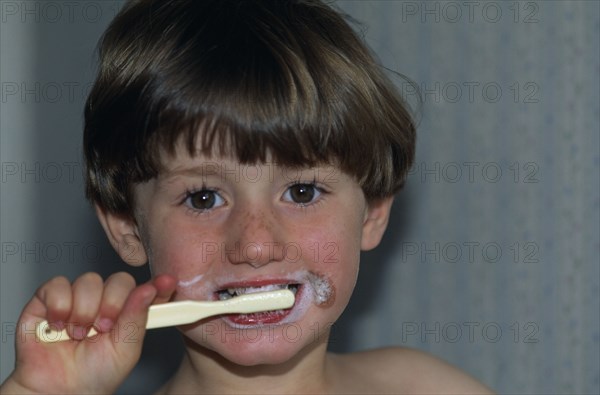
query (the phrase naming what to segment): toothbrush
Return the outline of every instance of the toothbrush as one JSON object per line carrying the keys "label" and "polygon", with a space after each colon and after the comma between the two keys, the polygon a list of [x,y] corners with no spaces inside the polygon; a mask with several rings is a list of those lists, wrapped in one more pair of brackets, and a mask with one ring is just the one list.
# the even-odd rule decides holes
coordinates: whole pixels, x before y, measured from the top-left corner
{"label": "toothbrush", "polygon": [[[295,297],[291,290],[283,289],[274,291],[246,294],[225,300],[215,301],[182,301],[153,305],[149,309],[146,329],[150,329],[188,324],[215,315],[235,313],[241,314],[290,308],[294,305]],[[65,341],[71,339],[64,328],[62,331],[52,329],[46,320],[38,324],[36,328],[36,338],[45,343],[51,343]],[[98,333],[93,328],[88,332],[87,337],[94,337]]]}

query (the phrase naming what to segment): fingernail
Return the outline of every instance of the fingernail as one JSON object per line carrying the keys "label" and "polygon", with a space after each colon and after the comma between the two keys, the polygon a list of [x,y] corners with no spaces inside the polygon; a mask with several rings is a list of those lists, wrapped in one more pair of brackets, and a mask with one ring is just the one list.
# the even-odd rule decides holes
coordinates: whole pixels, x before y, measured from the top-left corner
{"label": "fingernail", "polygon": [[49,327],[54,330],[61,331],[65,328],[64,322],[62,321],[54,321],[49,323]]}
{"label": "fingernail", "polygon": [[73,335],[74,339],[79,340],[84,339],[87,332],[85,327],[79,326],[75,326],[73,329]]}
{"label": "fingernail", "polygon": [[101,332],[108,332],[112,329],[114,325],[114,321],[108,318],[102,318],[98,320],[97,325],[96,325],[100,333]]}

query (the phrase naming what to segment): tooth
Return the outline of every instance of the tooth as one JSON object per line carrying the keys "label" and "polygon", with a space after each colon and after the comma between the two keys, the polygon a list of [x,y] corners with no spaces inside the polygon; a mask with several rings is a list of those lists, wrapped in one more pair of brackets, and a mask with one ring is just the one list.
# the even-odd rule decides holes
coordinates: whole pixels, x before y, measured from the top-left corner
{"label": "tooth", "polygon": [[226,292],[219,292],[219,299],[222,300],[227,300],[232,298],[232,296]]}
{"label": "tooth", "polygon": [[232,287],[220,292],[227,294],[232,297],[252,293],[263,292],[284,289],[289,289],[296,293],[297,289],[297,285],[293,284],[270,284],[256,287],[252,286],[248,287]]}

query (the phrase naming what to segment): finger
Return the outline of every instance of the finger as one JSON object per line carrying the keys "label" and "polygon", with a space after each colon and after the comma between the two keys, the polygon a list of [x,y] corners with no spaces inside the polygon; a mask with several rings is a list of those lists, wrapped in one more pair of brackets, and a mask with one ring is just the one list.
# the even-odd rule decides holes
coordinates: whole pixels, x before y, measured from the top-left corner
{"label": "finger", "polygon": [[102,279],[99,274],[90,272],[79,277],[73,284],[73,305],[67,328],[69,335],[76,340],[80,340],[84,338],[94,322],[99,310],[101,300],[104,288]]}
{"label": "finger", "polygon": [[154,304],[158,304],[168,302],[172,297],[177,287],[177,281],[175,277],[166,274],[162,274],[154,278],[152,282],[157,290],[157,294],[153,303]]}
{"label": "finger", "polygon": [[111,338],[116,339],[116,350],[121,356],[122,360],[132,361],[134,365],[137,361],[141,353],[141,347],[146,330],[145,328],[147,320],[149,307],[156,296],[157,290],[150,282],[136,287],[129,295],[124,305],[120,315],[113,329]]}
{"label": "finger", "polygon": [[[65,276],[59,276],[50,280],[41,286],[36,292],[36,298],[46,307],[45,316],[47,321],[58,329],[62,329],[65,323],[68,319],[71,313],[73,296],[70,282]],[[37,305],[35,299],[27,306],[33,306]],[[34,312],[39,314],[42,310]],[[24,312],[28,311],[27,307]]]}
{"label": "finger", "polygon": [[99,332],[109,332],[113,327],[129,295],[136,285],[134,278],[129,274],[124,272],[120,272],[112,275],[107,279],[104,285],[104,289],[101,303],[95,325]]}

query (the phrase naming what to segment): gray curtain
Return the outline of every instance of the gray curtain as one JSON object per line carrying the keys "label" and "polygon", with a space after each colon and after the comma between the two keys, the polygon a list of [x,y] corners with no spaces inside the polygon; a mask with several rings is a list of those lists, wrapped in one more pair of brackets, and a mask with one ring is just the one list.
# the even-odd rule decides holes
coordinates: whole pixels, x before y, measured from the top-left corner
{"label": "gray curtain", "polygon": [[[350,2],[341,3],[344,9],[368,26],[366,37],[385,65],[414,79],[424,100],[416,166],[395,207],[397,217],[384,244],[385,253],[366,258],[362,268],[374,274],[362,286],[358,305],[369,303],[352,322],[351,348],[398,344],[425,349],[458,365],[502,393],[599,393],[599,242],[599,70],[599,2],[555,1],[521,2]],[[411,87],[401,82],[408,100],[415,96]]]}
{"label": "gray curtain", "polygon": [[[443,2],[435,1],[341,1],[336,4],[364,25],[358,27],[410,104],[416,108],[418,87],[421,97],[417,160],[405,187],[396,200],[388,233],[378,250],[364,254],[358,286],[347,311],[333,329],[330,349],[341,352],[392,345],[424,349],[462,368],[502,394],[600,394],[599,254],[600,250],[600,153],[599,86],[600,11],[598,2],[578,1]],[[14,326],[22,308],[40,283],[59,273],[74,278],[88,269],[107,274],[124,268],[106,242],[91,209],[83,199],[81,168],[81,110],[94,70],[93,48],[103,29],[122,5],[120,1],[84,2],[2,2],[0,19],[1,139],[1,305],[0,380],[12,371]],[[153,331],[147,339],[142,360],[120,393],[143,393],[152,390],[174,370],[181,350],[165,344],[179,341],[174,330]],[[143,269],[134,272],[141,281],[148,276]],[[406,74],[415,84],[410,84],[394,73]]]}

